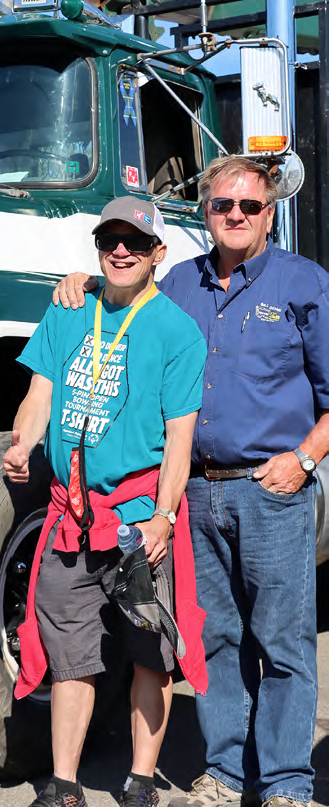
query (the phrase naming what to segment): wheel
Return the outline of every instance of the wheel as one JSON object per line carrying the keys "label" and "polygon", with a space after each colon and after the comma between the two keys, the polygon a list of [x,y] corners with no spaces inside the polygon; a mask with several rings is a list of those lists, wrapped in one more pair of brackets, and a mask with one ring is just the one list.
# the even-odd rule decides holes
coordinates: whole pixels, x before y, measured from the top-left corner
{"label": "wheel", "polygon": [[12,484],[5,475],[2,466],[2,457],[11,442],[11,433],[2,433],[0,437],[0,545],[1,555],[0,578],[0,642],[1,646],[0,667],[0,778],[22,778],[43,772],[51,767],[50,716],[50,682],[46,676],[40,687],[30,697],[17,701],[13,697],[13,689],[18,676],[20,659],[17,627],[24,619],[29,578],[34,551],[46,513],[46,506],[50,498],[49,487],[53,472],[44,456],[42,446],[37,446],[30,459],[30,482],[25,485]]}

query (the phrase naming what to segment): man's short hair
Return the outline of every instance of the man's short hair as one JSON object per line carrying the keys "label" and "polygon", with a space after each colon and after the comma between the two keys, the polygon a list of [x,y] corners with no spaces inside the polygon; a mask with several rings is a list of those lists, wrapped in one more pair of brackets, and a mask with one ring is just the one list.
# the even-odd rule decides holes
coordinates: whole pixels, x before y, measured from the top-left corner
{"label": "man's short hair", "polygon": [[220,181],[231,179],[233,184],[236,179],[244,173],[257,173],[259,177],[265,184],[266,201],[272,206],[274,206],[278,196],[278,190],[275,182],[264,166],[249,159],[238,155],[229,155],[231,156],[217,158],[211,161],[200,181],[199,188],[201,195],[203,201],[209,201],[212,186],[215,180]]}

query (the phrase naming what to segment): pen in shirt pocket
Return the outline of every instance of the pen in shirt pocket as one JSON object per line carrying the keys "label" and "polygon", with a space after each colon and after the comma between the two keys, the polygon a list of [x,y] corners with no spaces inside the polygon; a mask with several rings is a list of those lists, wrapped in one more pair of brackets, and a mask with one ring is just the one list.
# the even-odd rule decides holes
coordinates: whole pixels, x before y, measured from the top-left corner
{"label": "pen in shirt pocket", "polygon": [[241,330],[241,334],[244,331],[246,323],[250,318],[251,313],[249,310],[244,317],[243,322],[242,320]]}

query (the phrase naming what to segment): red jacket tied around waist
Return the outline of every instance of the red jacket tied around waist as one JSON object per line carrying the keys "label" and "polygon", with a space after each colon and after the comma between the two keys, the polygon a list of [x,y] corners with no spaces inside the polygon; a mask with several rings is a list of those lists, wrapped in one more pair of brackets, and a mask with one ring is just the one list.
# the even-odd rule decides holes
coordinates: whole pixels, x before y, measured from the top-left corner
{"label": "red jacket tied around waist", "polygon": [[[32,567],[28,595],[25,621],[18,629],[21,652],[21,669],[14,695],[19,699],[31,693],[41,682],[48,666],[47,653],[40,637],[35,610],[35,592],[41,559],[51,527],[60,519],[53,548],[65,552],[78,552],[81,531],[71,512],[67,490],[55,477],[51,486],[51,500],[37,546]],[[183,659],[178,660],[184,676],[199,694],[205,694],[208,684],[203,643],[201,637],[206,612],[197,605],[194,563],[188,518],[187,500],[184,493],[178,510],[173,541],[173,552],[175,576],[175,617],[186,646],[186,653]],[[121,522],[112,508],[138,497],[147,495],[155,502],[159,469],[154,469],[133,473],[126,479],[109,495],[102,495],[90,490],[89,495],[95,518],[94,523],[89,532],[90,550],[104,550],[112,548],[117,545],[117,529]]]}

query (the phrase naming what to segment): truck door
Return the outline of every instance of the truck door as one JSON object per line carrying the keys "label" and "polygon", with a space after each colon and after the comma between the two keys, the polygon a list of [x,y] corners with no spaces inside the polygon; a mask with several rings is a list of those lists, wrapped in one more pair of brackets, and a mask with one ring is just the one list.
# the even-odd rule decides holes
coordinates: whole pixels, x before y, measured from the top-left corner
{"label": "truck door", "polygon": [[[204,163],[202,138],[197,125],[156,80],[147,76],[145,70],[134,70],[117,59],[116,84],[118,112],[119,168],[116,185],[116,192],[119,196],[124,190],[144,193],[152,196],[162,194],[202,170]],[[199,116],[203,98],[202,92],[184,81],[179,81],[175,75],[165,76],[176,93],[195,115]],[[171,194],[169,198],[184,201],[197,202],[198,198],[197,182],[190,187]]]}
{"label": "truck door", "polygon": [[[133,69],[114,53],[112,59],[111,93],[117,92],[117,122],[113,122],[113,137],[115,156],[115,195],[119,196],[125,193],[143,194],[152,199],[167,193],[168,195],[157,203],[166,220],[166,239],[168,246],[168,255],[155,276],[160,279],[175,262],[209,250],[203,219],[199,204],[197,179],[186,187],[175,190],[175,186],[180,185],[203,170],[205,163],[203,136],[197,124],[179,104],[155,78],[149,77],[144,67]],[[203,100],[202,83],[195,76],[181,77],[176,72],[170,73],[170,67],[157,64],[156,68],[166,80],[180,99],[193,113],[196,117],[200,117]]]}

